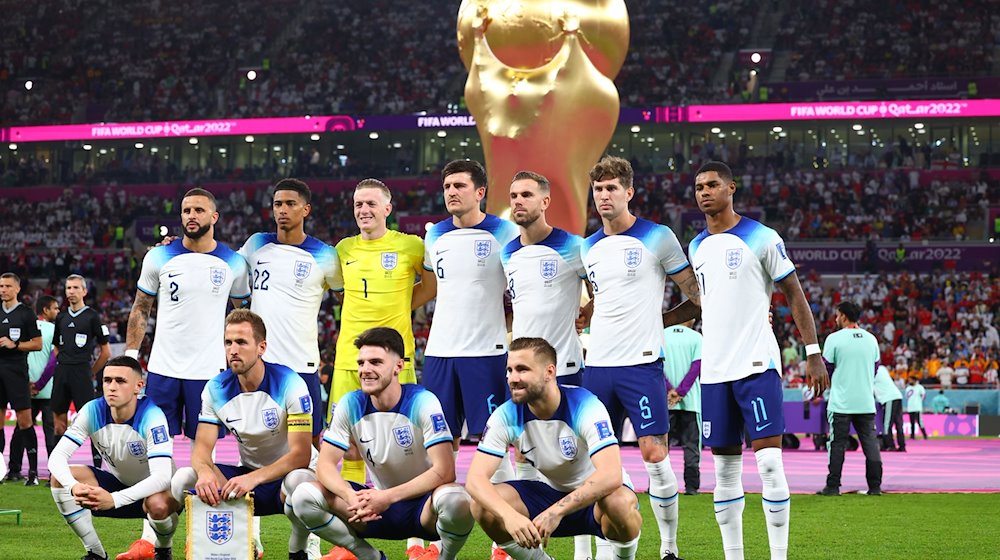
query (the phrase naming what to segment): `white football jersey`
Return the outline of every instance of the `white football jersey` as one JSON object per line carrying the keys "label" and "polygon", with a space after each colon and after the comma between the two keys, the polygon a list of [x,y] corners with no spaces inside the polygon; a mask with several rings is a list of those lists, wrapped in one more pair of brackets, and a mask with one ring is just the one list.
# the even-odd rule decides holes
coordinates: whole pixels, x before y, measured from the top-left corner
{"label": "white football jersey", "polygon": [[337,254],[334,248],[309,235],[301,245],[281,244],[274,233],[256,233],[251,236],[239,251],[248,263],[252,295],[251,310],[263,318],[268,334],[268,346],[264,356],[267,361],[284,365],[300,373],[315,373],[319,366],[319,351],[317,318],[326,289],[342,289]]}
{"label": "white football jersey", "polygon": [[159,457],[172,458],[173,447],[164,413],[148,398],[138,398],[135,415],[127,422],[118,424],[113,421],[110,407],[104,398],[100,397],[89,402],[83,407],[63,436],[81,447],[89,437],[105,462],[107,470],[127,486],[135,485],[150,476],[149,459]]}
{"label": "white football jersey", "polygon": [[[236,438],[243,466],[258,469],[275,462],[289,452],[288,439],[290,415],[311,415],[313,405],[305,381],[296,373],[286,366],[265,362],[265,372],[263,380],[256,391],[242,392],[237,375],[228,369],[210,380],[202,392],[202,407],[198,421],[223,426]],[[317,455],[315,447],[310,446],[312,451],[310,467],[314,469]]]}
{"label": "white football jersey", "polygon": [[347,394],[336,404],[331,422],[323,437],[325,442],[346,451],[354,440],[367,466],[374,486],[378,489],[392,488],[409,481],[431,468],[431,462],[426,449],[439,444],[451,445],[453,438],[442,411],[440,402],[434,394],[419,385],[403,384],[400,401],[391,411],[383,412],[376,409],[368,396],[360,389]]}
{"label": "white football jersey", "polygon": [[450,217],[434,225],[425,238],[424,268],[436,274],[438,286],[434,315],[425,355],[439,357],[471,357],[503,355],[506,351],[506,326],[503,302],[506,283],[500,256],[504,246],[519,235],[519,230],[513,223],[488,214],[480,224],[466,228],[457,228]]}
{"label": "white football jersey", "polygon": [[507,288],[512,297],[513,313],[512,338],[535,337],[546,339],[557,351],[557,376],[577,373],[583,366],[583,349],[574,324],[580,309],[582,281],[586,276],[580,257],[582,238],[555,227],[548,237],[539,243],[523,246],[519,237],[506,244],[502,254],[502,261],[507,280]]}
{"label": "white football jersey", "polygon": [[226,368],[224,345],[224,323],[229,298],[241,299],[250,296],[246,262],[240,255],[221,243],[210,253],[195,253],[184,247],[180,238],[170,244],[152,248],[144,257],[137,288],[148,295],[157,297],[156,325],[154,341],[148,368],[150,372],[169,377],[196,380],[208,380]]}
{"label": "white football jersey", "polygon": [[[477,450],[498,457],[503,457],[509,445],[514,445],[531,465],[536,467],[550,486],[562,492],[573,492],[596,470],[590,458],[594,453],[613,445],[618,445],[607,410],[597,397],[582,387],[560,387],[561,401],[553,417],[545,421],[535,417],[526,404],[516,404],[511,400],[506,401],[491,414]],[[622,473],[625,484],[631,487],[631,482],[623,467]]]}
{"label": "white football jersey", "polygon": [[654,362],[663,356],[663,340],[662,307],[666,277],[681,271],[689,265],[675,234],[668,227],[638,218],[628,230],[620,234],[608,235],[601,229],[584,240],[582,247],[582,259],[594,293],[594,310],[591,322],[587,361],[588,365],[603,367],[636,365]]}
{"label": "white football jersey", "polygon": [[795,271],[778,232],[744,216],[737,225],[723,233],[711,234],[706,229],[689,244],[689,254],[701,291],[703,345],[702,352],[701,383],[710,384],[738,380],[773,368],[781,375],[781,357],[779,348],[768,317],[774,283],[784,279]]}

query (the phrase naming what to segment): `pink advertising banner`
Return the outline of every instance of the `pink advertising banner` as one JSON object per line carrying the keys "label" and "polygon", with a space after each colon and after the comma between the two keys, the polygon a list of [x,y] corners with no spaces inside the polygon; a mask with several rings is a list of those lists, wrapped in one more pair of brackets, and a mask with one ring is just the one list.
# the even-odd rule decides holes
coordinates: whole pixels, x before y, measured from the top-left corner
{"label": "pink advertising banner", "polygon": [[657,122],[706,122],[781,121],[832,119],[877,119],[989,117],[1000,115],[1000,100],[995,99],[975,100],[884,101],[832,102],[784,103],[727,105],[694,105],[686,107],[661,107],[657,109]]}
{"label": "pink advertising banner", "polygon": [[355,129],[355,120],[349,116],[338,115],[334,116],[315,116],[268,118],[118,123],[102,123],[70,125],[20,127],[10,127],[2,130],[4,142],[76,141],[208,136],[296,133],[319,133],[339,131],[350,131]]}

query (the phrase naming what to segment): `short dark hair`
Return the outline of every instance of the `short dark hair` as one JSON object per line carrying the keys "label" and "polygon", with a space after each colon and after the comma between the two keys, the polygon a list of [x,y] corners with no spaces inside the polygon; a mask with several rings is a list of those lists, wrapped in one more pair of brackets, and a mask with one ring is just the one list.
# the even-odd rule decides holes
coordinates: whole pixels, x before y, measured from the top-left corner
{"label": "short dark hair", "polygon": [[861,314],[861,307],[852,301],[843,301],[837,305],[837,310],[846,317],[849,322],[857,322]]}
{"label": "short dark hair", "polygon": [[708,172],[716,172],[722,180],[728,184],[729,183],[733,182],[733,174],[730,167],[726,163],[718,161],[709,161],[702,164],[695,174],[695,176]]}
{"label": "short dark hair", "polygon": [[392,328],[386,327],[374,327],[363,332],[355,339],[354,344],[359,350],[365,346],[370,346],[379,347],[402,358],[405,356],[405,352],[403,339],[399,332]]}
{"label": "short dark hair", "polygon": [[124,355],[120,355],[112,358],[106,362],[105,367],[111,367],[113,366],[129,368],[141,378],[145,377],[144,373],[140,364],[135,358]]}
{"label": "short dark hair", "polygon": [[41,295],[36,301],[35,305],[35,309],[36,315],[40,315],[53,303],[58,301],[52,296],[48,295]]}
{"label": "short dark hair", "polygon": [[591,168],[589,176],[592,187],[595,182],[606,180],[618,179],[622,187],[627,189],[633,187],[634,171],[629,161],[619,157],[606,155]]}
{"label": "short dark hair", "polygon": [[215,196],[209,191],[205,189],[198,187],[190,189],[183,195],[182,199],[195,196],[201,196],[205,197],[209,199],[213,207],[213,209],[217,209],[217,204]]}
{"label": "short dark hair", "polygon": [[465,172],[470,174],[473,183],[476,188],[486,188],[488,181],[486,171],[482,164],[477,161],[466,159],[461,159],[449,162],[442,171],[442,178],[445,178],[453,174]]}
{"label": "short dark hair", "polygon": [[275,184],[274,191],[275,193],[283,190],[297,192],[307,205],[311,202],[311,190],[305,182],[295,178],[286,178],[279,181]]}
{"label": "short dark hair", "polygon": [[266,340],[266,327],[262,318],[257,314],[246,308],[241,308],[232,310],[227,316],[225,322],[226,326],[233,324],[248,323],[251,325],[255,342],[260,342]]}
{"label": "short dark hair", "polygon": [[537,338],[521,337],[512,341],[509,347],[509,352],[524,350],[532,350],[536,358],[540,359],[544,365],[555,365],[557,358],[556,350],[549,342],[542,338]]}
{"label": "short dark hair", "polygon": [[528,170],[523,170],[516,173],[512,179],[511,182],[522,180],[533,180],[538,184],[541,191],[545,194],[551,193],[550,182],[545,176]]}
{"label": "short dark hair", "polygon": [[0,274],[0,278],[5,279],[11,279],[20,286],[21,281],[20,277],[16,274],[12,272],[5,272],[2,274]]}

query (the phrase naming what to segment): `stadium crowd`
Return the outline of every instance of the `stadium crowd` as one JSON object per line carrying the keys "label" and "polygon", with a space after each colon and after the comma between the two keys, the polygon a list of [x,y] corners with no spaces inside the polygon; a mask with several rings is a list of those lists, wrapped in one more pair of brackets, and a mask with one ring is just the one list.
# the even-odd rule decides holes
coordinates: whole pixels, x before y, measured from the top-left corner
{"label": "stadium crowd", "polygon": [[924,4],[895,0],[875,4],[858,0],[813,2],[799,1],[786,3],[775,46],[777,50],[790,52],[790,60],[784,78],[792,81],[908,78],[913,77],[972,76],[988,74],[993,65],[994,48],[1000,41],[1000,18],[992,2],[961,2],[954,0]]}
{"label": "stadium crowd", "polygon": [[[119,122],[338,113],[385,114],[449,111],[460,107],[465,73],[458,56],[454,28],[459,0],[401,5],[384,0],[354,0],[332,3],[250,0],[227,7],[227,26],[209,24],[214,5],[186,0],[174,2],[128,2],[128,9],[110,10],[111,1],[48,0],[27,6],[12,0],[2,0],[0,7],[8,16],[0,26],[0,81],[7,93],[0,100],[0,122],[19,125],[109,121]],[[734,97],[733,85],[716,81],[717,63],[725,53],[768,46],[752,42],[753,30],[766,23],[776,9],[785,13],[775,29],[774,51],[789,51],[788,80],[844,79],[988,74],[993,64],[993,50],[1000,37],[1000,18],[989,4],[947,0],[927,6],[896,0],[875,5],[857,1],[786,4],[723,0],[705,4],[667,0],[630,0],[630,53],[615,82],[627,107],[724,102]],[[256,81],[247,79],[249,69],[257,73]],[[23,88],[26,79],[34,82],[31,91]],[[276,11],[286,17],[260,17]]]}

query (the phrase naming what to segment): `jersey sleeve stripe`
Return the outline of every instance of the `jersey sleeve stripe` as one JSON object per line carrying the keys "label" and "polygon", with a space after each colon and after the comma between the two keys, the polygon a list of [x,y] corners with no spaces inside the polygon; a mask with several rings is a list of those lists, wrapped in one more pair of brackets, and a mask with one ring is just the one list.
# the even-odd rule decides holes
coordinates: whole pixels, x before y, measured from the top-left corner
{"label": "jersey sleeve stripe", "polygon": [[774,282],[779,282],[783,280],[796,271],[793,267],[791,270],[777,278],[774,279]]}
{"label": "jersey sleeve stripe", "polygon": [[218,419],[209,417],[202,416],[198,416],[198,421],[201,423],[208,423],[216,425],[221,425],[221,423]]}
{"label": "jersey sleeve stripe", "polygon": [[152,459],[153,458],[172,458],[172,454],[162,453],[154,453],[156,454],[152,454],[148,455],[148,458]]}
{"label": "jersey sleeve stripe", "polygon": [[443,443],[449,443],[453,441],[453,439],[449,437],[441,437],[430,441],[426,443],[424,447],[427,449],[433,446]]}
{"label": "jersey sleeve stripe", "polygon": [[63,436],[77,444],[78,446],[82,446],[84,442],[78,440],[67,433],[64,433]]}
{"label": "jersey sleeve stripe", "polygon": [[477,451],[482,453],[500,458],[503,458],[504,454],[502,451],[493,450],[484,448],[480,446],[481,447],[477,447]]}
{"label": "jersey sleeve stripe", "polygon": [[338,441],[328,437],[324,437],[323,440],[328,443],[345,451],[347,451],[350,447],[349,445]]}
{"label": "jersey sleeve stripe", "polygon": [[616,445],[619,443],[615,440],[610,440],[600,445],[594,449],[590,451],[589,456],[593,456],[596,453],[612,445]]}
{"label": "jersey sleeve stripe", "polygon": [[249,292],[243,295],[231,296],[230,295],[231,299],[245,299],[251,297],[252,293]]}
{"label": "jersey sleeve stripe", "polygon": [[150,296],[156,296],[156,293],[148,290],[144,288],[140,285],[137,285],[137,289],[146,294]]}
{"label": "jersey sleeve stripe", "polygon": [[433,268],[431,268],[425,265],[422,265],[424,269],[425,270],[430,272],[433,271]]}
{"label": "jersey sleeve stripe", "polygon": [[684,262],[681,266],[673,270],[667,272],[668,275],[672,275],[676,274],[681,271],[690,266],[690,262]]}

